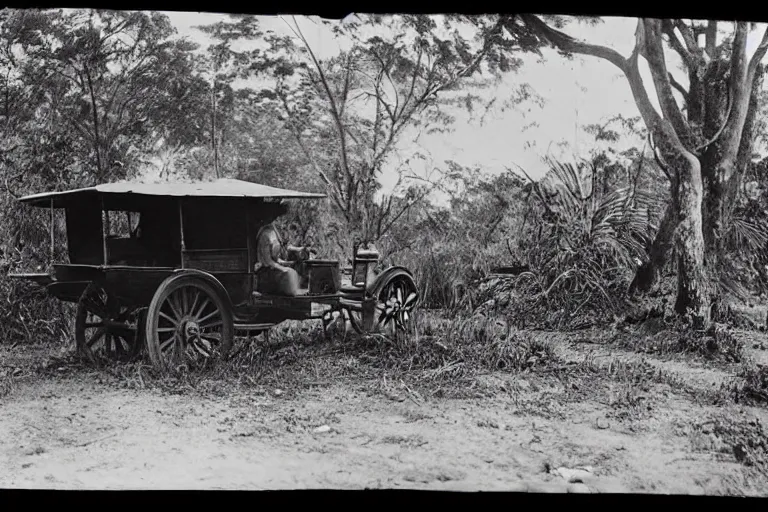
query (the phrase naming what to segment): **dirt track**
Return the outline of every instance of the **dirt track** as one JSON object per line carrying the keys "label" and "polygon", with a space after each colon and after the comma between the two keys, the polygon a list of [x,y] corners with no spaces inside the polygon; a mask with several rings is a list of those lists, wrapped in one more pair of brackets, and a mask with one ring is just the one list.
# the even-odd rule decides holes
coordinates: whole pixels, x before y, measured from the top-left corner
{"label": "dirt track", "polygon": [[[647,412],[624,419],[611,405],[592,400],[563,404],[555,398],[561,390],[511,375],[485,377],[507,392],[492,398],[468,400],[420,399],[405,392],[394,398],[367,392],[365,385],[316,388],[297,393],[239,391],[217,399],[144,390],[116,389],[89,379],[20,381],[14,392],[0,402],[0,486],[10,488],[107,489],[198,489],[401,488],[567,492],[632,492],[714,494],[767,494],[765,482],[732,458],[691,448],[690,425],[710,414],[759,415],[766,424],[765,410],[721,409],[696,404],[665,387],[648,394]],[[553,469],[587,467],[582,484],[570,483]],[[541,407],[536,415],[529,414],[531,399]]]}

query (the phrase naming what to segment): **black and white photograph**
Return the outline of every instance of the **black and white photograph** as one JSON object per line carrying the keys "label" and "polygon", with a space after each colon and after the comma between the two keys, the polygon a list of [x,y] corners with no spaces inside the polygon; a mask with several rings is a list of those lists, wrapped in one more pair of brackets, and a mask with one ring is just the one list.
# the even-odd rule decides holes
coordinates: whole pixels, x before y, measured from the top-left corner
{"label": "black and white photograph", "polygon": [[380,13],[352,12],[336,17],[291,13],[218,12],[212,3],[203,11],[14,6],[0,9],[0,488],[43,490],[402,490],[521,493],[768,496],[768,34],[768,19],[671,18],[567,13],[451,13]]}

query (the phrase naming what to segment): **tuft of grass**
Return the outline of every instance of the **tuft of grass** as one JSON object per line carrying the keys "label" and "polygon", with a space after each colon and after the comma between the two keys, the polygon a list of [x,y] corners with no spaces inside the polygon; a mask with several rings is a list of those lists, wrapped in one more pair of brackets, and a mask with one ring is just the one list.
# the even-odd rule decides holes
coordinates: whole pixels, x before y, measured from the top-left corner
{"label": "tuft of grass", "polygon": [[752,361],[743,363],[735,379],[724,387],[723,392],[737,403],[743,403],[760,405],[768,404],[768,367],[756,363]]}
{"label": "tuft of grass", "polygon": [[473,316],[454,320],[421,318],[417,321],[414,331],[410,336],[377,344],[374,350],[379,364],[389,371],[404,372],[418,371],[425,380],[440,381],[477,374],[481,371],[524,372],[549,366],[560,361],[551,344],[532,333],[512,328],[504,317]]}
{"label": "tuft of grass", "polygon": [[690,438],[695,449],[719,453],[727,457],[733,457],[740,463],[746,466],[755,468],[768,475],[768,431],[758,418],[747,419],[723,416],[704,421],[694,426]]}
{"label": "tuft of grass", "polygon": [[675,324],[671,326],[662,326],[652,332],[643,332],[645,326],[641,326],[636,330],[632,330],[616,336],[613,340],[623,347],[638,352],[657,355],[676,355],[680,354],[700,356],[710,361],[726,363],[739,363],[744,361],[746,357],[744,341],[728,326],[721,324],[716,324],[706,332],[700,332],[692,331],[684,326]]}
{"label": "tuft of grass", "polygon": [[0,399],[4,398],[10,395],[15,387],[15,382],[13,376],[10,374],[4,374],[0,376]]}

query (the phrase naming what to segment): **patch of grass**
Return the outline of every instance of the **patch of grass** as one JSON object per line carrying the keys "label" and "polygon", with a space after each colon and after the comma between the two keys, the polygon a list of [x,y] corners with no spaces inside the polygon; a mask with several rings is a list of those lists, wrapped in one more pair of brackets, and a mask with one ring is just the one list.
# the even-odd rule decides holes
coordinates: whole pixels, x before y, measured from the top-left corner
{"label": "patch of grass", "polygon": [[15,381],[13,376],[9,373],[5,373],[0,376],[0,399],[7,397],[11,394],[15,386]]}
{"label": "patch of grass", "polygon": [[620,346],[637,352],[664,356],[676,354],[701,356],[710,361],[726,363],[738,363],[745,360],[745,341],[730,328],[721,324],[716,324],[706,332],[695,332],[682,326],[676,325],[669,326],[658,323],[654,329],[644,325],[615,336],[613,341],[617,342]]}
{"label": "patch of grass", "polygon": [[681,381],[676,376],[657,367],[645,360],[629,361],[613,358],[601,362],[588,356],[582,363],[576,366],[576,377],[570,386],[578,400],[587,397],[595,399],[614,410],[616,419],[634,419],[647,416],[653,408],[660,386],[669,386],[674,389],[681,387]]}
{"label": "patch of grass", "polygon": [[91,378],[102,384],[129,389],[155,389],[174,394],[194,392],[209,395],[224,395],[231,386],[251,388],[263,391],[279,389],[286,395],[314,386],[326,386],[345,380],[362,380],[369,383],[385,380],[407,387],[420,388],[431,394],[438,390],[450,396],[467,391],[471,394],[483,393],[475,379],[482,372],[520,373],[537,372],[557,364],[559,360],[549,342],[533,333],[510,329],[503,319],[480,317],[458,319],[428,318],[417,321],[414,331],[408,335],[391,338],[378,335],[362,336],[347,332],[339,332],[329,338],[323,331],[319,322],[287,322],[271,330],[268,341],[258,336],[250,344],[238,339],[228,358],[210,360],[161,372],[154,369],[146,358],[128,363],[112,363],[93,367],[71,352],[50,356],[43,365],[38,362],[36,374],[57,378]]}
{"label": "patch of grass", "polygon": [[733,381],[724,387],[723,392],[737,403],[742,403],[758,405],[764,404],[768,404],[768,367],[750,361],[744,363]]}
{"label": "patch of grass", "polygon": [[749,467],[753,467],[768,475],[768,431],[757,418],[748,419],[723,416],[704,421],[694,426],[690,438],[695,449],[703,451],[712,451],[728,457],[732,456],[739,462]]}
{"label": "patch of grass", "polygon": [[590,354],[580,363],[576,367],[580,373],[593,374],[601,378],[606,378],[612,382],[626,384],[647,392],[652,384],[667,384],[671,386],[679,386],[683,381],[673,374],[658,367],[644,359],[638,360],[626,360],[615,357],[610,358],[606,361],[600,361]]}

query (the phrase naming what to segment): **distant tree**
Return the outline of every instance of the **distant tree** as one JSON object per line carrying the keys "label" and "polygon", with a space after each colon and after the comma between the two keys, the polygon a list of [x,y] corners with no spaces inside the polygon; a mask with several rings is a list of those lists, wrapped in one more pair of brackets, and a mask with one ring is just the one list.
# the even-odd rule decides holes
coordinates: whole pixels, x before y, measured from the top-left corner
{"label": "distant tree", "polygon": [[[257,77],[267,82],[261,94],[263,101],[281,107],[285,127],[327,189],[332,202],[350,228],[365,240],[376,241],[386,235],[405,212],[429,193],[429,187],[407,186],[408,167],[399,167],[392,162],[404,134],[411,127],[428,132],[448,129],[453,119],[445,105],[471,107],[476,95],[459,93],[463,87],[487,85],[488,81],[518,67],[521,61],[495,49],[493,41],[511,51],[526,51],[536,40],[523,38],[511,42],[504,40],[500,24],[491,24],[459,17],[445,17],[441,26],[439,18],[420,15],[386,16],[370,15],[345,24],[332,23],[332,30],[350,42],[350,46],[331,59],[321,60],[294,19],[285,21],[293,35],[280,35],[272,31],[265,32],[262,39],[267,46],[250,51],[233,52],[232,61],[249,60],[244,76]],[[382,197],[379,178],[385,167],[401,174],[395,194]],[[225,25],[217,24],[209,32],[223,42],[217,31],[229,38],[241,28],[241,20]],[[490,75],[480,77],[483,70]]]}
{"label": "distant tree", "polygon": [[161,139],[188,141],[192,134],[187,123],[179,122],[178,116],[194,103],[194,94],[189,93],[200,85],[192,78],[191,53],[195,46],[187,42],[170,39],[175,30],[166,16],[156,13],[89,10],[70,11],[41,11],[38,15],[46,25],[33,45],[28,45],[24,57],[26,64],[25,86],[44,98],[53,122],[65,125],[78,139],[77,147],[89,152],[81,178],[84,182],[92,180],[100,181],[123,176],[136,168],[130,162],[137,161]]}

